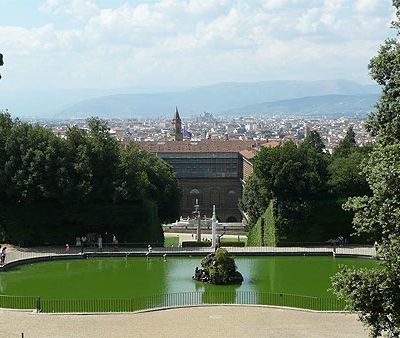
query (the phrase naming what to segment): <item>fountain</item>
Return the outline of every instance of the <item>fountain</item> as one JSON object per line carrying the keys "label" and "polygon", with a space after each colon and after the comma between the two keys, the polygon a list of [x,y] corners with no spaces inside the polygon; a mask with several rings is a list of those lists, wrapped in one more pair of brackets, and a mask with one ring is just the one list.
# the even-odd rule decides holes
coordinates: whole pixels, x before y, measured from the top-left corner
{"label": "fountain", "polygon": [[201,268],[196,267],[195,272],[192,278],[195,280],[211,284],[223,285],[234,284],[241,284],[243,281],[243,276],[236,269],[235,262],[226,249],[219,248],[221,236],[218,236],[216,232],[216,225],[217,221],[215,209],[215,205],[213,206],[212,227],[212,247],[214,251],[206,256],[201,262]]}
{"label": "fountain", "polygon": [[243,282],[243,277],[241,273],[237,271],[234,259],[230,255],[226,249],[222,248],[218,248],[215,252],[208,254],[201,262],[201,268],[196,267],[194,276],[192,278],[195,280],[200,281],[206,283],[219,285],[240,284]]}

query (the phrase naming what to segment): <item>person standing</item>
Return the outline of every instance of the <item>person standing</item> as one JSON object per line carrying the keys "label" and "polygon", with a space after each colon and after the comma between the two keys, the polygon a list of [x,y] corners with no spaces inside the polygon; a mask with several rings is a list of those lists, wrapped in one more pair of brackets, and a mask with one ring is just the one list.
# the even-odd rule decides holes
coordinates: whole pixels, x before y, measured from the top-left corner
{"label": "person standing", "polygon": [[113,243],[114,251],[119,251],[118,246],[118,241],[116,236],[115,235],[114,233],[113,236],[113,241],[112,241]]}
{"label": "person standing", "polygon": [[97,242],[99,250],[102,250],[102,242],[103,240],[101,235],[99,235]]}
{"label": "person standing", "polygon": [[5,263],[6,255],[6,250],[7,248],[5,247],[3,248],[2,248],[0,256],[0,264],[2,267]]}
{"label": "person standing", "polygon": [[85,247],[87,242],[87,238],[84,234],[84,236],[82,236],[81,241],[82,243],[82,247]]}
{"label": "person standing", "polygon": [[69,254],[70,252],[70,248],[69,244],[66,244],[66,254]]}

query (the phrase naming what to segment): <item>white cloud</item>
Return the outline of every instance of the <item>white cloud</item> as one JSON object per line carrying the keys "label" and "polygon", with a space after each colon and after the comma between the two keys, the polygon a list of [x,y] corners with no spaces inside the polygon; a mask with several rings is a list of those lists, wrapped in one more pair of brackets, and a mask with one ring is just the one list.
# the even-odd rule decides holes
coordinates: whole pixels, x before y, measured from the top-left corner
{"label": "white cloud", "polygon": [[[388,0],[191,0],[159,0],[151,2],[141,0],[112,8],[101,7],[91,0],[47,0],[41,8],[42,12],[48,14],[49,23],[32,29],[21,26],[0,26],[0,44],[6,53],[24,70],[24,74],[15,73],[15,81],[26,81],[41,69],[43,86],[106,86],[120,86],[144,83],[165,84],[170,80],[189,85],[199,82],[205,83],[234,80],[259,80],[275,78],[318,78],[340,77],[367,78],[367,62],[376,52],[379,45],[388,34],[387,26],[391,19],[393,11]],[[75,25],[59,25],[61,18],[66,18]],[[37,61],[31,65],[25,61],[33,58]]]}
{"label": "white cloud", "polygon": [[55,15],[64,15],[70,18],[75,21],[83,21],[98,13],[99,10],[95,3],[91,0],[48,0],[39,8],[42,12]]}
{"label": "white cloud", "polygon": [[371,13],[375,11],[381,6],[378,5],[382,5],[382,0],[357,0],[354,6],[356,10],[357,11],[363,13]]}

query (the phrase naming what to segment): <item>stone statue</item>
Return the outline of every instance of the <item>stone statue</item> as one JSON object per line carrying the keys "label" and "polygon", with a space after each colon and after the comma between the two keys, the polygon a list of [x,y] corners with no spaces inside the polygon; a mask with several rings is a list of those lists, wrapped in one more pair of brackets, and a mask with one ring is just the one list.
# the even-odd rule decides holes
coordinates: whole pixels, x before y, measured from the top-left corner
{"label": "stone statue", "polygon": [[[0,52],[0,66],[3,66],[4,64],[3,60],[3,56]],[[1,73],[0,75],[0,80],[1,78]]]}

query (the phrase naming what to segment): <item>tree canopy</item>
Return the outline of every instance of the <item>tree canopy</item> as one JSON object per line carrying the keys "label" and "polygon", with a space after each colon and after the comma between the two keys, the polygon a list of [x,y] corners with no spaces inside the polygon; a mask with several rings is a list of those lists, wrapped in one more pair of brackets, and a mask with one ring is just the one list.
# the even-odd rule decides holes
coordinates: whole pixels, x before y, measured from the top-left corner
{"label": "tree canopy", "polygon": [[313,130],[309,132],[309,133],[301,145],[301,147],[306,147],[315,149],[317,152],[322,153],[325,149],[326,148],[324,143],[320,135],[317,131]]}
{"label": "tree canopy", "polygon": [[[333,155],[325,152],[325,146],[322,139],[317,131],[311,131],[303,142],[299,146],[290,141],[276,148],[262,148],[253,161],[254,173],[246,182],[241,207],[249,216],[251,227],[256,224],[260,217],[265,212],[272,200],[279,242],[279,237],[296,241],[313,238],[320,241],[343,235],[349,236],[351,233],[350,214],[340,209],[344,199],[350,196],[363,195],[370,195],[371,191],[367,183],[366,176],[362,171],[362,162],[368,157],[372,146],[358,146],[355,140],[355,134],[351,127]],[[310,233],[305,231],[315,231],[315,237]]]}
{"label": "tree canopy", "polygon": [[345,298],[349,309],[359,311],[361,320],[370,326],[372,335],[376,337],[385,333],[389,336],[400,336],[400,330],[400,227],[400,103],[398,99],[400,91],[400,42],[398,38],[400,31],[400,0],[394,0],[393,4],[396,9],[396,20],[393,25],[397,32],[396,38],[386,40],[380,49],[377,56],[372,59],[369,65],[371,75],[382,87],[382,94],[376,106],[376,110],[369,116],[367,127],[371,134],[378,137],[378,141],[368,159],[363,165],[363,171],[372,192],[372,196],[353,197],[346,203],[345,208],[355,212],[353,223],[356,233],[366,235],[376,241],[379,255],[384,259],[381,270],[364,270],[344,269],[333,278],[333,289],[339,297]]}
{"label": "tree canopy", "polygon": [[176,177],[171,167],[162,160],[132,144],[125,147],[111,136],[106,122],[96,118],[88,119],[88,130],[72,127],[68,129],[65,139],[60,138],[44,127],[23,123],[18,120],[12,120],[9,113],[0,113],[0,206],[35,205],[42,203],[51,203],[66,207],[74,205],[133,205],[147,201],[153,201],[158,209],[158,215],[163,222],[174,220],[179,215],[180,195]]}

